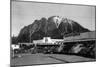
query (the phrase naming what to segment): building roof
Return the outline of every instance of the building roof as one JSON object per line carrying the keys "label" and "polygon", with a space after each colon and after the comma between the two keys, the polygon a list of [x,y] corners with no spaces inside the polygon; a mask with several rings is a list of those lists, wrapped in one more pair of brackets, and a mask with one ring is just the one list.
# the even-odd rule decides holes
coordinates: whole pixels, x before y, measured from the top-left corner
{"label": "building roof", "polygon": [[96,33],[97,32],[94,31],[90,32],[80,33],[80,35],[67,37],[64,38],[64,42],[71,42],[74,41],[72,42],[79,41],[86,41],[95,40],[96,38]]}
{"label": "building roof", "polygon": [[52,39],[49,37],[44,37],[43,39],[39,40],[33,40],[34,45],[35,44],[44,45],[49,45],[58,44],[58,43],[63,41],[63,39]]}

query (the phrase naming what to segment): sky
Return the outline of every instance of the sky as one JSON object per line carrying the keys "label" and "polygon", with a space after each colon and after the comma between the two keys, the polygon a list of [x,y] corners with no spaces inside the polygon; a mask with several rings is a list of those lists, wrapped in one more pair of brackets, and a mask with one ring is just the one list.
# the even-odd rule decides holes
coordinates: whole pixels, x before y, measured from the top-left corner
{"label": "sky", "polygon": [[46,17],[47,18],[51,16],[59,16],[71,19],[77,22],[84,27],[92,31],[96,30],[95,29],[95,22],[96,24],[95,19],[95,7],[93,6],[75,5],[61,4],[42,3],[36,2],[26,2],[22,1],[24,2],[16,1],[12,1],[11,6],[11,27],[12,31],[11,35],[18,36],[18,35],[20,31],[23,27],[33,23],[34,21],[34,20],[38,19],[38,20],[42,18],[42,17]]}

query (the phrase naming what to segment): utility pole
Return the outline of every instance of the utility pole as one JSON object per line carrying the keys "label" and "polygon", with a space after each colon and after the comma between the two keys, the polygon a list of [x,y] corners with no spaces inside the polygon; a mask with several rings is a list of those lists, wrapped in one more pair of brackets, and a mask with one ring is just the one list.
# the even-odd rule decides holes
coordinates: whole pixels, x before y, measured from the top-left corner
{"label": "utility pole", "polygon": [[48,29],[47,24],[48,24],[46,20],[45,29],[44,28],[45,32],[45,37],[49,36],[48,35],[47,31]]}
{"label": "utility pole", "polygon": [[73,24],[72,23],[74,22],[70,22],[71,26],[72,34],[72,41],[74,41],[73,36]]}
{"label": "utility pole", "polygon": [[30,42],[31,44],[31,25],[30,28],[29,32],[30,34],[29,33]]}
{"label": "utility pole", "polygon": [[31,42],[31,30],[30,32],[30,44]]}

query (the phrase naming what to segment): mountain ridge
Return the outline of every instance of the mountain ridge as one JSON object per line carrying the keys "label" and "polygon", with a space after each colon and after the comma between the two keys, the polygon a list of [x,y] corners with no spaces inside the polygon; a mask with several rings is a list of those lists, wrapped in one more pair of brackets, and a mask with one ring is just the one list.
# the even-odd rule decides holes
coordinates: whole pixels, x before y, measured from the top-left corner
{"label": "mountain ridge", "polygon": [[32,42],[32,40],[35,40],[42,39],[44,37],[49,37],[57,39],[61,39],[66,35],[72,33],[79,33],[91,31],[87,29],[82,26],[78,23],[76,21],[65,18],[58,16],[52,16],[48,18],[43,17],[39,20],[35,20],[33,23],[29,25],[24,27],[25,28],[22,28],[17,38],[17,41],[20,42],[30,42],[30,38]]}

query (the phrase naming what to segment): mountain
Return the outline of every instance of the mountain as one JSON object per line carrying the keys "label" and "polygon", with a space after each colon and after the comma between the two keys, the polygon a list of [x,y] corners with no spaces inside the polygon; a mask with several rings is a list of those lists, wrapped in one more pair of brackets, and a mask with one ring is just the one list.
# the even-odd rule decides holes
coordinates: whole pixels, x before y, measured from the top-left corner
{"label": "mountain", "polygon": [[39,20],[35,20],[32,24],[29,25],[24,27],[25,28],[22,28],[17,38],[17,41],[20,42],[30,42],[31,41],[32,43],[32,40],[36,40],[41,39],[44,37],[49,37],[57,39],[61,39],[65,36],[69,34],[70,34],[74,35],[72,34],[77,33],[88,32],[89,30],[85,28],[75,21],[65,18],[57,16],[52,16],[48,18],[44,18],[44,17]]}

